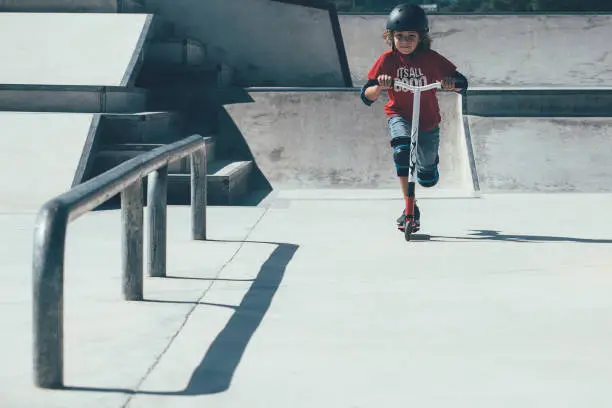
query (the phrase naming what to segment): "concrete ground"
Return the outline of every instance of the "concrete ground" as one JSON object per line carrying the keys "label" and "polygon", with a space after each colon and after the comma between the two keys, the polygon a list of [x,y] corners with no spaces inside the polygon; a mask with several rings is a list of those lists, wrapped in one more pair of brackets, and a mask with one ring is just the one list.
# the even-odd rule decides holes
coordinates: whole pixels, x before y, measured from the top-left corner
{"label": "concrete ground", "polygon": [[119,212],[88,213],[70,226],[67,244],[65,322],[65,391],[44,391],[33,388],[31,361],[31,244],[34,213],[14,211],[0,215],[3,265],[0,277],[0,317],[5,335],[1,337],[0,402],[3,407],[164,407],[311,406],[366,407],[405,404],[423,407],[608,407],[612,402],[608,389],[612,376],[611,329],[612,297],[611,194],[523,194],[421,199],[423,232],[431,235],[431,241],[407,243],[393,225],[403,203],[390,191],[277,191],[258,208],[209,208],[209,242],[189,241],[189,209],[172,207],[169,212],[169,278],[146,278],[144,303],[121,301]]}
{"label": "concrete ground", "polygon": [[[329,117],[308,106],[302,113],[320,121],[304,121],[295,106],[285,106],[286,120],[258,108],[277,143],[262,147],[250,142],[262,130],[252,128],[243,136],[258,158],[267,174],[308,151],[316,169],[323,163],[354,169],[356,181],[375,166],[386,179],[370,181],[357,189],[325,189],[335,173],[309,179],[310,189],[278,189],[258,207],[210,207],[208,242],[189,240],[189,208],[169,208],[168,278],[146,278],[144,302],[126,302],[121,299],[120,214],[116,211],[89,213],[71,224],[68,234],[65,280],[65,389],[51,391],[34,388],[32,366],[32,246],[35,215],[42,202],[68,188],[86,136],[95,119],[90,115],[54,116],[26,123],[24,114],[1,115],[0,124],[14,132],[3,143],[0,213],[0,408],[140,407],[362,407],[404,405],[426,408],[539,408],[610,407],[609,385],[612,380],[611,324],[612,196],[608,190],[607,155],[609,123],[589,124],[515,119],[470,121],[484,194],[470,192],[471,184],[451,169],[466,167],[467,158],[459,134],[445,140],[442,189],[418,190],[424,232],[431,240],[406,243],[394,225],[403,205],[393,174],[384,129],[376,123],[351,120],[353,127],[340,134],[343,115],[317,104]],[[518,18],[485,24],[437,21],[433,28],[442,45],[460,54],[475,31],[483,44],[500,32],[514,52],[488,72],[492,46],[483,46],[489,57],[461,62],[478,86],[567,85],[568,78],[582,78],[573,86],[599,86],[607,75],[577,75],[604,66],[609,55],[601,52],[609,16],[582,19],[542,18],[549,31],[516,33],[514,22],[531,23]],[[135,48],[146,22],[143,16],[125,15],[124,26],[112,27],[129,38],[111,65],[87,70],[92,58],[69,62],[83,67],[78,84],[124,84]],[[36,45],[56,53],[63,31],[42,38],[23,37],[24,51]],[[0,72],[6,83],[30,83],[28,73],[9,61]],[[48,58],[38,65],[59,67],[45,72],[44,83],[65,84],[61,68],[66,61]],[[40,129],[71,141],[62,151],[45,152]],[[301,151],[295,148],[306,134],[317,134],[317,126],[337,133]],[[562,62],[550,57],[560,37],[578,52]],[[575,194],[582,169],[591,169],[587,193]],[[345,111],[375,112],[359,105],[357,98],[339,101]],[[550,77],[532,69],[553,60],[560,64]],[[355,140],[355,151],[339,154],[339,140]],[[380,24],[372,18],[358,28],[372,31],[379,38]],[[528,71],[510,70],[523,60],[532,62]],[[487,194],[487,190],[511,190],[522,194]],[[529,172],[529,166],[548,166],[545,173]],[[350,63],[356,82],[362,65]],[[92,15],[101,26],[116,21]],[[349,60],[354,61],[356,49],[347,42]],[[308,172],[293,169],[286,180]],[[552,153],[538,162],[538,149]],[[592,38],[591,48],[574,47]],[[577,137],[588,147],[575,150]],[[94,35],[87,47],[104,39]],[[379,136],[382,144],[364,143]],[[271,95],[257,95],[264,105]],[[555,169],[571,169],[561,177]],[[508,177],[520,173],[519,183]]]}

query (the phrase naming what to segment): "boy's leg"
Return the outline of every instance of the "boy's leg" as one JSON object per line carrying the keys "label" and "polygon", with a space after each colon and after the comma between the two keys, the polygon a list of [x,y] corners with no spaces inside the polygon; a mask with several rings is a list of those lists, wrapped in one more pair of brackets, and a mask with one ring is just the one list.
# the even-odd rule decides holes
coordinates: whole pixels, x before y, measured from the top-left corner
{"label": "boy's leg", "polygon": [[439,179],[438,162],[439,164],[439,147],[440,131],[438,125],[434,129],[427,131],[423,131],[419,132],[419,144],[417,164],[417,180],[420,185],[424,187],[433,187],[438,183]]}
{"label": "boy's leg", "polygon": [[[401,117],[397,116],[389,119],[389,130],[391,138],[391,144],[394,149],[393,158],[400,183],[403,197],[407,201],[408,194],[407,189],[409,170],[410,140],[411,128],[411,123]],[[419,228],[420,211],[415,201],[415,225],[412,232],[416,232]],[[401,214],[397,221],[398,226],[405,224],[405,204]]]}

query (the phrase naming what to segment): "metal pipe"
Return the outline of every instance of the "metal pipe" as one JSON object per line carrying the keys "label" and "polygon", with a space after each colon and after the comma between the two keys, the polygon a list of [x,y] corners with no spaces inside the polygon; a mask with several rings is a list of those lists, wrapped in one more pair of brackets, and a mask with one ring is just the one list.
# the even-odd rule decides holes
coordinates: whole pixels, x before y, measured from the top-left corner
{"label": "metal pipe", "polygon": [[46,204],[39,213],[34,234],[33,272],[33,348],[35,384],[39,387],[48,388],[60,388],[63,383],[63,294],[65,241],[69,214],[65,206],[60,201],[56,200]]}
{"label": "metal pipe", "polygon": [[[194,239],[206,239],[206,164],[205,145],[209,138],[195,135],[183,140],[140,155],[48,201],[41,207],[35,224],[33,257],[33,364],[35,385],[41,388],[61,388],[63,383],[63,303],[64,261],[67,229],[70,222],[121,192],[122,212],[122,239],[123,295],[126,300],[143,300],[143,221],[142,178],[159,169],[153,176],[151,198],[156,216],[150,216],[156,220],[151,222],[154,230],[163,231],[163,239],[158,236],[150,241],[156,243],[158,251],[151,255],[152,265],[163,265],[165,274],[166,207],[167,177],[167,164],[197,152],[192,157],[192,167],[196,169],[192,174],[192,218]],[[154,262],[163,257],[164,262]]]}
{"label": "metal pipe", "polygon": [[121,192],[122,235],[122,243],[123,295],[125,300],[143,300],[143,213],[142,190],[142,178],[133,183]]}
{"label": "metal pipe", "polygon": [[167,190],[168,166],[166,165],[149,174],[148,179],[148,213],[149,217],[148,230],[148,275],[152,277],[165,277],[166,273],[167,213]]}
{"label": "metal pipe", "polygon": [[206,222],[207,200],[207,193],[206,148],[205,147],[192,153],[191,158],[191,198],[192,238],[195,240],[206,240]]}

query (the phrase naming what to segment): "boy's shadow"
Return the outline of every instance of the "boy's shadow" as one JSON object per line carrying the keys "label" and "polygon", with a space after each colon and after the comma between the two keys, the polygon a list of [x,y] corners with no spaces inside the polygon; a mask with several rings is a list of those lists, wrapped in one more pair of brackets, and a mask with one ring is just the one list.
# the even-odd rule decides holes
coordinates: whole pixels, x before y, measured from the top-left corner
{"label": "boy's shadow", "polygon": [[529,235],[504,234],[496,230],[487,230],[477,229],[467,235],[469,236],[443,236],[431,235],[431,239],[437,241],[464,240],[472,241],[475,240],[498,241],[517,242],[571,242],[578,243],[601,244],[612,244],[612,239],[594,239],[570,237],[547,236]]}

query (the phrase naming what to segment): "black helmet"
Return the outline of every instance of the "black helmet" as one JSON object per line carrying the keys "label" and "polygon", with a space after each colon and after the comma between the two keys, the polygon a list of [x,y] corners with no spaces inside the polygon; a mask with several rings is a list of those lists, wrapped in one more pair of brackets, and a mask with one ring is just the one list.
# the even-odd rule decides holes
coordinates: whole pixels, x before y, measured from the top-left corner
{"label": "black helmet", "polygon": [[428,18],[424,10],[420,6],[405,3],[397,6],[390,12],[387,22],[386,27],[388,30],[399,31],[407,31],[428,32],[429,30]]}

